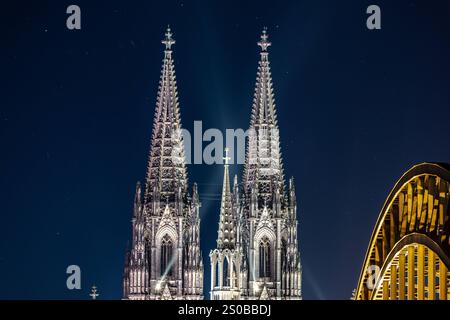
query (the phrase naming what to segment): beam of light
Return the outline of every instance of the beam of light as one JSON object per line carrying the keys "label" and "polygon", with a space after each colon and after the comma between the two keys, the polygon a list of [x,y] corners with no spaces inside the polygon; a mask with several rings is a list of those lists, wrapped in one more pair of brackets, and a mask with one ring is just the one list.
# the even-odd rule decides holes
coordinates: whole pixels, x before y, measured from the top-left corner
{"label": "beam of light", "polygon": [[315,278],[310,271],[308,267],[305,266],[307,265],[303,265],[302,267],[305,273],[305,277],[302,277],[305,279],[309,282],[314,292],[314,293],[319,300],[326,300],[326,299],[321,288],[319,284],[315,279]]}
{"label": "beam of light", "polygon": [[256,279],[255,268],[251,268],[252,276],[253,274],[254,284],[254,289],[253,289],[255,294],[259,291],[260,287],[259,289],[259,285],[256,281]]}
{"label": "beam of light", "polygon": [[158,290],[159,291],[167,276],[176,259],[176,255],[173,255],[173,256],[169,262],[161,278],[156,285],[156,290]]}
{"label": "beam of light", "polygon": [[208,213],[213,212],[220,209],[220,204],[218,208],[216,203],[221,201],[222,188],[223,184],[213,183],[216,181],[220,181],[224,178],[222,177],[223,172],[221,168],[220,170],[215,170],[211,174],[210,181],[197,184],[203,186],[201,191],[199,190],[199,197],[201,204],[202,202],[202,207],[200,211],[200,218],[204,219]]}

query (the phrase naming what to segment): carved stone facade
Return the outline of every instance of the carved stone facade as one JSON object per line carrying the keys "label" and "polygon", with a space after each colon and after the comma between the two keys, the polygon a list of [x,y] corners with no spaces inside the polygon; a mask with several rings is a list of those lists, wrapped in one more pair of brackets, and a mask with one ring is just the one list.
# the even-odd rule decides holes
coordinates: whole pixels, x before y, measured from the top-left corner
{"label": "carved stone facade", "polygon": [[149,299],[203,299],[203,266],[200,248],[200,221],[199,212],[200,204],[196,185],[194,184],[192,194],[188,193],[187,173],[185,166],[184,148],[182,140],[176,81],[171,48],[175,42],[169,27],[162,42],[165,46],[164,57],[158,93],[145,188],[144,193],[139,182],[137,186],[134,204],[132,246],[127,255],[123,281],[124,299],[144,300]]}
{"label": "carved stone facade", "polygon": [[286,193],[279,139],[279,133],[267,50],[270,45],[265,29],[258,44],[261,49],[249,135],[242,185],[240,188],[235,176],[233,192],[229,191],[228,165],[226,157],[217,247],[210,252],[211,270],[211,299],[301,299],[301,279],[302,275],[297,233],[297,205],[293,177],[289,181],[289,188]]}

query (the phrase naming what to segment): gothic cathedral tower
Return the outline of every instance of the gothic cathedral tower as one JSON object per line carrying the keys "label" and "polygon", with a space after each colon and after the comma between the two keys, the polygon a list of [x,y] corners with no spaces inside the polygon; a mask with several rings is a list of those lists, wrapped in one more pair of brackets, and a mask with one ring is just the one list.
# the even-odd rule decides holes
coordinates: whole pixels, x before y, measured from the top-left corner
{"label": "gothic cathedral tower", "polygon": [[251,117],[246,157],[244,169],[242,187],[238,188],[236,178],[232,195],[228,189],[228,176],[227,162],[225,166],[224,187],[221,208],[217,249],[211,251],[211,299],[301,299],[301,279],[302,275],[297,236],[297,207],[294,182],[293,177],[289,181],[289,187],[286,193],[279,137],[279,134],[268,54],[268,49],[271,44],[268,40],[268,36],[265,29],[258,44],[261,48],[259,64]]}
{"label": "gothic cathedral tower", "polygon": [[141,190],[141,184],[137,183],[132,222],[132,246],[127,255],[123,281],[124,299],[142,300],[147,299],[203,299],[203,266],[200,248],[200,225],[199,210],[200,204],[196,185],[194,184],[191,196],[188,192],[188,184],[181,129],[175,72],[172,57],[172,47],[175,43],[170,28],[168,28],[163,41],[165,47],[163,63],[158,92],[145,187],[145,190]]}

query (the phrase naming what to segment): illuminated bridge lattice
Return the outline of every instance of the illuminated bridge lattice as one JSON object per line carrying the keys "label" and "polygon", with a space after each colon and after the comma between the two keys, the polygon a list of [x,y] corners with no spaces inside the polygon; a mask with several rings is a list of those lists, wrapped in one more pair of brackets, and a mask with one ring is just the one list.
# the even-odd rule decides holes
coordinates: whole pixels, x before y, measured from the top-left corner
{"label": "illuminated bridge lattice", "polygon": [[449,219],[450,169],[450,164],[423,163],[412,168],[401,177],[389,195],[380,214],[370,241],[356,291],[356,299],[412,300],[419,299],[450,299],[449,283],[450,255],[450,223]]}

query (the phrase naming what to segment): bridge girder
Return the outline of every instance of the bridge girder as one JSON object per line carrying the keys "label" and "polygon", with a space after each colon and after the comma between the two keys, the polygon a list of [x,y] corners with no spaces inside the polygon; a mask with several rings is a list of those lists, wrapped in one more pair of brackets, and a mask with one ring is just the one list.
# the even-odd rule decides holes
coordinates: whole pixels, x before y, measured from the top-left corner
{"label": "bridge girder", "polygon": [[375,227],[368,247],[355,294],[355,298],[364,300],[379,299],[391,300],[404,299],[412,300],[419,299],[450,299],[449,285],[450,255],[450,211],[449,207],[450,191],[450,164],[424,163],[415,166],[406,172],[398,181],[390,193],[381,211]]}

